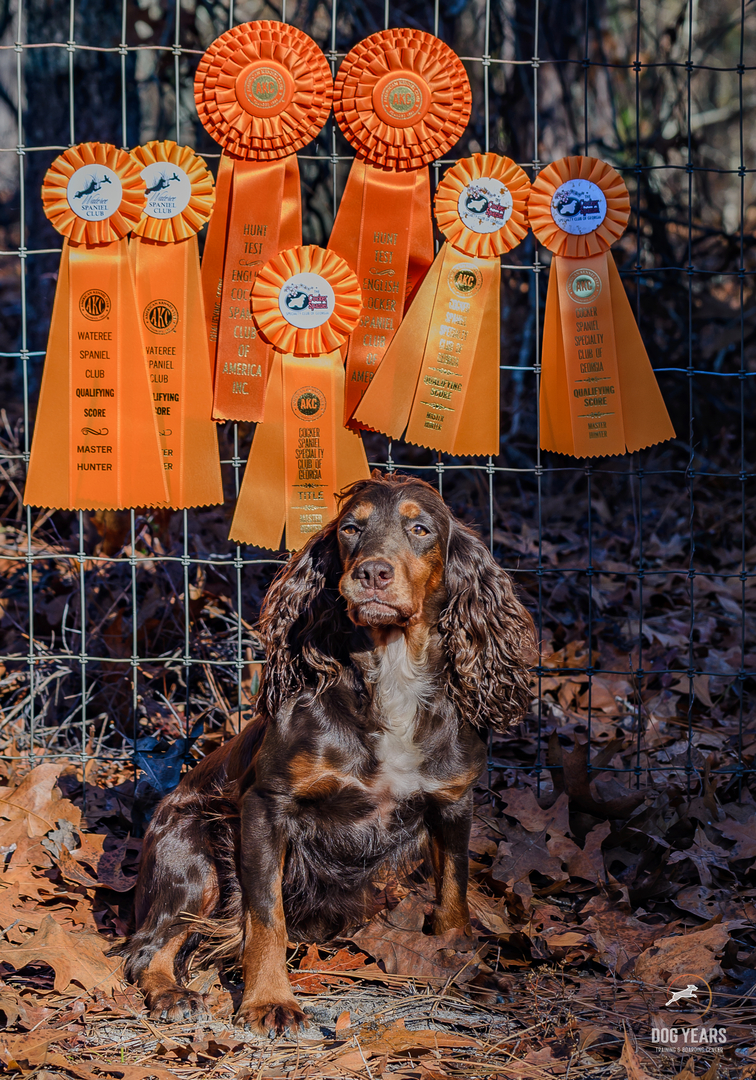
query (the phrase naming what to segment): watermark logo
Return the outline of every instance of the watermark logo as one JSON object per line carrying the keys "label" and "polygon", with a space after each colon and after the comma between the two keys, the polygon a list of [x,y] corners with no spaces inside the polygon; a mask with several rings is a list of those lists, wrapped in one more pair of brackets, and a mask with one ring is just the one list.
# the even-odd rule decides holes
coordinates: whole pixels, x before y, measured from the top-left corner
{"label": "watermark logo", "polygon": [[716,1054],[722,1052],[727,1043],[727,1030],[712,1014],[713,997],[710,985],[704,978],[696,973],[681,973],[670,978],[665,986],[656,992],[656,1010],[653,1014],[651,1033],[652,1044],[659,1053],[690,1054]]}

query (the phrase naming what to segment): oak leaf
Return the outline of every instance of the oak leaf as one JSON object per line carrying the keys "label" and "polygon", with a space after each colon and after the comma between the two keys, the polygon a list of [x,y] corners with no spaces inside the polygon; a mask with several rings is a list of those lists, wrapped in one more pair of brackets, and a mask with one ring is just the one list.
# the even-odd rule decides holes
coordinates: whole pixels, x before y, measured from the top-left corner
{"label": "oak leaf", "polygon": [[73,982],[92,994],[96,991],[110,995],[121,985],[120,970],[122,960],[104,956],[110,944],[95,934],[67,932],[49,914],[42,922],[38,931],[24,943],[17,945],[0,942],[0,961],[18,970],[31,963],[44,963],[53,969],[55,977],[54,987],[57,992],[64,992]]}
{"label": "oak leaf", "polygon": [[634,970],[635,976],[645,982],[657,986],[664,985],[670,977],[677,974],[693,973],[710,982],[723,974],[717,958],[722,952],[729,939],[728,929],[723,923],[704,930],[688,934],[658,938],[652,947],[641,953],[636,962]]}

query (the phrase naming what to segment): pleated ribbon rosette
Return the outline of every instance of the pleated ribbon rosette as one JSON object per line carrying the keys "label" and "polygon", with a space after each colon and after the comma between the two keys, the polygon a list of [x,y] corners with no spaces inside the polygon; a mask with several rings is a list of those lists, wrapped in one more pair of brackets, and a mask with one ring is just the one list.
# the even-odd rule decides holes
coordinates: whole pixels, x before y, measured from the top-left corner
{"label": "pleated ribbon rosette", "polygon": [[356,276],[336,253],[314,246],[305,246],[283,251],[259,272],[251,295],[255,324],[274,350],[264,422],[257,426],[230,531],[230,539],[277,551],[285,527],[285,545],[290,551],[299,549],[336,514],[336,493],[356,480],[370,477],[360,436],[345,429],[342,423],[344,399],[343,349],[360,317],[362,298]]}
{"label": "pleated ribbon rosette", "polygon": [[453,51],[433,35],[410,29],[391,29],[371,35],[349,51],[339,70],[334,85],[334,113],[339,126],[356,153],[328,246],[356,271],[364,301],[358,328],[349,344],[346,367],[345,424],[358,429],[354,412],[401,323],[407,302],[434,260],[428,164],[443,155],[463,134],[471,111],[471,91],[464,67]]}
{"label": "pleated ribbon rosette", "polygon": [[109,144],[83,143],[66,151],[54,160],[43,181],[42,198],[44,213],[64,239],[24,499],[28,505],[62,509],[121,509],[167,503],[168,496],[126,236],[139,221],[145,201],[145,186],[138,167],[129,154]]}
{"label": "pleated ribbon rosette", "polygon": [[197,232],[209,220],[214,204],[213,179],[203,159],[190,149],[169,141],[153,141],[131,151],[146,188],[147,201],[130,247],[154,407],[157,418],[170,506],[176,509],[224,502],[216,427],[212,420],[212,379],[204,316]]}
{"label": "pleated ribbon rosette", "polygon": [[525,172],[510,159],[493,154],[477,154],[458,162],[446,173],[435,195],[435,217],[446,239],[356,411],[355,420],[360,425],[406,441],[456,455],[491,455],[499,453],[499,426],[500,256],[515,247],[527,233],[527,201],[531,186]]}
{"label": "pleated ribbon rosette", "polygon": [[563,158],[544,168],[533,183],[527,210],[534,235],[553,255],[549,279],[544,326],[540,396],[541,448],[579,457],[624,454],[672,438],[675,434],[610,248],[626,229],[630,211],[628,190],[616,170],[596,158],[577,156]]}
{"label": "pleated ribbon rosette", "polygon": [[209,226],[202,271],[209,344],[215,371],[213,419],[261,421],[271,358],[270,347],[259,338],[250,311],[250,293],[260,268],[282,250],[302,243],[300,180],[296,152],[315,138],[330,114],[333,89],[330,67],[320,48],[305,33],[285,23],[262,20],[236,26],[219,37],[204,54],[195,76],[195,96],[200,122],[223,149],[216,185],[216,206]]}

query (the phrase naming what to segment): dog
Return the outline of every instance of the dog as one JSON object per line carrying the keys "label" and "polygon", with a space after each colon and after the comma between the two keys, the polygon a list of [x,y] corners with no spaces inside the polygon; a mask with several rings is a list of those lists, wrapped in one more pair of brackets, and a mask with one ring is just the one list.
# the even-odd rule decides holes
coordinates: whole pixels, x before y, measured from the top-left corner
{"label": "dog", "polygon": [[486,765],[486,750],[478,731],[488,728],[501,732],[525,713],[531,697],[529,667],[536,651],[533,620],[516,596],[511,582],[473,530],[454,518],[437,492],[422,480],[374,475],[351,486],[341,499],[338,515],[291,558],[269,589],[258,624],[267,659],[253,718],[243,731],[197,764],[158,806],[146,834],[136,889],[135,930],[122,948],[127,976],[141,987],[152,1015],[166,1020],[195,1019],[204,1013],[203,997],[181,985],[191,951],[215,928],[215,953],[240,963],[245,988],[234,1022],[272,1037],[307,1020],[292,992],[286,969],[287,940],[322,941],[364,922],[371,883],[380,867],[423,853],[430,858],[437,898],[430,929],[434,934],[468,926],[468,846],[473,810],[473,786]]}

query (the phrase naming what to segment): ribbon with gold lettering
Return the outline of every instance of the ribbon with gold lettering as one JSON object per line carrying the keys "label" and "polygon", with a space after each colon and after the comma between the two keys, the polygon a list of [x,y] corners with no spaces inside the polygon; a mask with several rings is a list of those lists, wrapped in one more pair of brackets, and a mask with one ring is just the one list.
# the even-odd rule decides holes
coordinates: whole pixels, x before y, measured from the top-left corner
{"label": "ribbon with gold lettering", "polygon": [[250,293],[259,269],[281,250],[302,243],[300,180],[295,152],[315,138],[329,115],[333,91],[330,67],[320,48],[305,33],[288,24],[262,20],[236,26],[219,37],[202,56],[195,78],[195,96],[199,118],[206,130],[223,148],[216,189],[216,206],[209,226],[202,267],[208,338],[215,373],[213,419],[261,421],[271,356],[269,347],[258,337],[250,311]]}
{"label": "ribbon with gold lettering", "polygon": [[460,161],[448,170],[437,190],[434,209],[438,226],[447,238],[417,294],[380,367],[355,412],[356,422],[390,436],[456,455],[486,455],[499,453],[499,420],[500,256],[518,244],[527,233],[527,201],[531,185],[525,173],[511,159],[492,154],[478,154]]}
{"label": "ribbon with gold lettering", "polygon": [[328,247],[339,254],[356,273],[364,296],[359,327],[350,340],[346,368],[345,424],[355,429],[361,426],[353,414],[403,318],[406,305],[434,261],[428,164],[443,155],[462,136],[471,112],[471,91],[464,67],[452,49],[430,34],[410,29],[390,29],[372,35],[350,50],[339,69],[334,86],[334,113],[339,126],[358,154],[348,179]]}
{"label": "ribbon with gold lettering", "polygon": [[541,448],[579,457],[624,454],[672,438],[675,434],[610,248],[626,229],[630,211],[629,195],[622,179],[612,167],[594,157],[565,157],[544,168],[533,183],[527,212],[534,235],[553,255],[548,288],[544,326],[540,396]]}
{"label": "ribbon with gold lettering", "polygon": [[205,327],[197,232],[211,216],[214,200],[213,179],[203,159],[191,150],[170,141],[152,141],[131,151],[146,187],[147,202],[130,247],[155,411],[157,417],[170,506],[176,509],[224,502],[216,427],[212,420],[212,379]]}
{"label": "ribbon with gold lettering", "polygon": [[109,144],[82,143],[56,157],[42,182],[43,212],[64,239],[24,499],[28,505],[64,509],[119,509],[167,503],[167,490],[129,257],[127,235],[139,220],[145,201],[145,187],[138,167],[129,154]]}
{"label": "ribbon with gold lettering", "polygon": [[282,251],[259,272],[252,292],[252,308],[257,328],[274,350],[264,422],[257,427],[230,531],[231,540],[277,550],[285,527],[285,547],[295,551],[336,514],[336,493],[354,481],[370,476],[360,436],[342,427],[344,388],[343,346],[359,320],[362,298],[356,277],[345,262],[333,252],[311,245]]}

